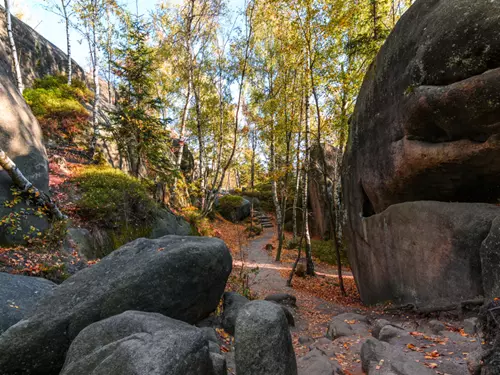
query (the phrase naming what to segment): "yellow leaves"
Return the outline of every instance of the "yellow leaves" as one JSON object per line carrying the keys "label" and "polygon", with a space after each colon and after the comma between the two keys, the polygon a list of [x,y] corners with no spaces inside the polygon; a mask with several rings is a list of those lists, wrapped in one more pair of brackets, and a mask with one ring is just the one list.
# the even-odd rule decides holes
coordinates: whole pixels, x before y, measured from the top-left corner
{"label": "yellow leaves", "polygon": [[439,352],[436,350],[435,350],[431,352],[426,352],[424,358],[427,359],[432,359],[439,358],[440,356]]}
{"label": "yellow leaves", "polygon": [[436,363],[425,363],[424,365],[429,368],[434,369],[438,367],[438,364]]}
{"label": "yellow leaves", "polygon": [[421,352],[425,351],[421,348],[417,347],[413,344],[409,343],[408,345],[407,343],[407,348],[413,351],[420,352]]}

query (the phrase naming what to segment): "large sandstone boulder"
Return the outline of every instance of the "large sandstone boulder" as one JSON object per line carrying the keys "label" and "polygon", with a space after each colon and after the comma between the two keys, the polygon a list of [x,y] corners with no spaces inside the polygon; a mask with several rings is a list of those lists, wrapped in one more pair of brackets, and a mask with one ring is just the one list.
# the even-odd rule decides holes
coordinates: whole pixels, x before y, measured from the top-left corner
{"label": "large sandstone boulder", "polygon": [[252,301],[243,306],[239,311],[236,323],[235,340],[235,350],[236,370],[239,375],[297,375],[297,365],[290,332],[288,326],[286,317],[281,307],[277,304],[267,301]]}
{"label": "large sandstone boulder", "polygon": [[180,216],[177,216],[171,212],[166,210],[160,210],[153,224],[152,231],[150,237],[154,239],[168,235],[181,235],[185,236],[191,234],[191,227],[189,223],[184,219]]}
{"label": "large sandstone boulder", "polygon": [[[8,70],[4,70],[0,63],[0,106],[1,110],[0,123],[0,146],[13,161],[29,181],[41,191],[48,192],[48,185],[49,181],[47,156],[43,143],[42,134],[39,124],[14,84]],[[24,215],[19,216],[22,231],[11,231],[9,225],[0,227],[0,244],[15,244],[23,241],[23,235],[27,233],[31,225],[42,231],[48,227],[47,221],[34,215],[34,212],[26,210]],[[12,200],[11,188],[12,182],[8,174],[0,168],[0,203]],[[0,219],[14,212],[19,213],[21,208],[27,208],[23,202],[12,208],[8,208],[0,204]],[[2,57],[2,52],[0,48],[0,60]],[[2,12],[0,19],[4,16]]]}
{"label": "large sandstone boulder", "polygon": [[421,201],[393,205],[381,213],[362,220],[361,233],[357,234],[363,242],[359,241],[351,251],[354,261],[359,289],[365,303],[392,300],[397,303],[442,304],[472,299],[483,294],[483,276],[480,255],[483,240],[487,237],[494,220],[500,213],[500,208],[492,205],[484,204],[429,202]]}
{"label": "large sandstone boulder", "polygon": [[[500,157],[500,90],[500,37],[497,31],[500,3],[487,0],[418,0],[400,20],[368,71],[352,117],[348,144],[343,164],[343,194],[348,214],[346,232],[349,243],[349,258],[363,301],[369,303],[384,301],[395,296],[402,301],[420,302],[425,300],[467,298],[482,294],[479,249],[496,214],[493,207],[481,205],[456,206],[453,202],[474,202],[495,203],[500,195],[500,164],[493,162]],[[421,201],[441,201],[446,203],[432,205]]]}
{"label": "large sandstone boulder", "polygon": [[18,323],[0,336],[0,367],[5,374],[29,373],[34,374],[54,374],[60,370],[71,341],[86,327],[93,323],[128,310],[155,312],[190,323],[194,323],[204,318],[216,309],[232,267],[232,260],[228,248],[221,240],[213,238],[167,236],[156,240],[138,239],[115,251],[95,265],[79,272],[64,282],[54,291],[54,295],[44,300],[29,318]]}
{"label": "large sandstone boulder", "polygon": [[209,349],[209,343],[202,330],[183,322],[166,317],[160,314],[128,311],[123,313],[95,323],[82,330],[72,343],[68,352],[61,375],[86,375],[91,374],[100,375],[147,375],[151,374],[162,375],[226,375],[222,372],[214,372]]}
{"label": "large sandstone boulder", "polygon": [[43,298],[53,294],[56,284],[48,280],[40,278],[16,275],[0,272],[0,334],[32,312],[35,308],[38,302]]}

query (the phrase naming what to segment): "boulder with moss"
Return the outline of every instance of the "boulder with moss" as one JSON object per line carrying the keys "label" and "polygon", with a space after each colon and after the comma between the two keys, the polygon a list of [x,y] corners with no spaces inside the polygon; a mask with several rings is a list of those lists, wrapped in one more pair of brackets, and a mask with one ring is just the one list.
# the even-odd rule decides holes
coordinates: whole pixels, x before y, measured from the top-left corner
{"label": "boulder with moss", "polygon": [[251,212],[251,202],[245,199],[240,196],[234,195],[224,195],[218,199],[216,203],[218,211],[220,212],[222,216],[228,220],[235,222],[241,221],[250,216]]}

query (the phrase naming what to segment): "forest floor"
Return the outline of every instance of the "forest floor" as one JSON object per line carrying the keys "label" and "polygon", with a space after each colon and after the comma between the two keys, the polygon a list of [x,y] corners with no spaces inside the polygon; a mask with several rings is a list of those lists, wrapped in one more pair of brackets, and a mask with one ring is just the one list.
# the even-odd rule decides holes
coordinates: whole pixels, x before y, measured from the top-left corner
{"label": "forest floor", "polygon": [[[347,269],[343,278],[349,297],[341,297],[335,265],[316,264],[317,276],[305,278],[294,276],[291,289],[286,283],[296,251],[285,250],[282,262],[275,262],[273,253],[266,250],[266,245],[275,243],[275,233],[273,229],[264,231],[262,235],[243,244],[239,243],[240,250],[234,260],[235,268],[245,267],[255,270],[249,282],[249,287],[254,297],[261,299],[270,294],[279,293],[289,293],[297,298],[297,306],[294,310],[295,326],[291,329],[293,342],[299,366],[299,375],[315,375],[308,372],[302,365],[300,359],[313,349],[318,349],[327,355],[330,361],[339,363],[346,375],[358,375],[363,374],[360,357],[361,346],[366,339],[371,336],[371,330],[347,337],[342,337],[332,341],[325,338],[329,323],[334,316],[345,312],[364,314],[372,322],[378,319],[385,319],[404,328],[409,332],[408,336],[390,343],[412,360],[419,362],[433,370],[439,375],[463,375],[468,374],[466,359],[468,355],[480,346],[480,337],[466,335],[462,328],[462,320],[450,315],[442,314],[437,317],[446,325],[446,330],[436,335],[429,333],[428,322],[436,317],[430,316],[423,317],[403,312],[390,314],[384,311],[384,306],[368,307],[362,305],[351,273]],[[228,359],[230,369],[233,364]]]}

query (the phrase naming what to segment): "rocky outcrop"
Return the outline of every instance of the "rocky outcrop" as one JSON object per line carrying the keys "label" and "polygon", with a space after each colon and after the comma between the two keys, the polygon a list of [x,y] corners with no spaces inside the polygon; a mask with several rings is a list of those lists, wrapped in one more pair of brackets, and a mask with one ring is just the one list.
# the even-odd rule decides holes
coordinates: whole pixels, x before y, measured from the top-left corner
{"label": "rocky outcrop", "polygon": [[248,303],[241,308],[236,321],[235,346],[236,372],[240,375],[297,375],[297,365],[291,337],[286,318],[281,307],[277,304],[266,301],[253,301]]}
{"label": "rocky outcrop", "polygon": [[0,272],[0,334],[19,321],[31,313],[35,308],[38,302],[43,298],[53,294],[54,289],[57,285],[48,280],[40,278],[9,274]]}
{"label": "rocky outcrop", "polygon": [[159,210],[155,219],[150,236],[153,239],[162,237],[166,235],[181,235],[185,236],[191,234],[191,227],[189,223],[181,217],[176,215],[169,211],[165,210]]}
{"label": "rocky outcrop", "polygon": [[[48,74],[52,75],[66,72],[67,68],[67,55],[57,47],[42,36],[29,26],[12,15],[13,34],[15,35],[16,45],[22,70],[24,84],[29,87],[33,83],[36,78],[40,78]],[[7,30],[5,22],[5,14],[4,9],[0,7],[0,70],[10,72],[11,70],[10,49],[7,36]],[[73,64],[74,76],[84,80],[85,76],[84,70],[73,60]]]}
{"label": "rocky outcrop", "polygon": [[373,338],[369,338],[363,345],[361,351],[361,355],[362,369],[369,375],[390,375],[394,374],[405,375],[431,375],[435,372],[415,361],[410,354],[407,354],[385,342],[379,341]]}
{"label": "rocky outcrop", "polygon": [[183,322],[166,317],[160,314],[128,311],[93,324],[82,330],[72,343],[68,352],[61,375],[82,375],[95,374],[118,375],[128,374],[133,375],[159,374],[180,375],[225,375],[225,372],[215,372],[213,366],[209,350],[209,343],[202,330]]}
{"label": "rocky outcrop", "polygon": [[364,316],[359,314],[353,313],[345,313],[336,316],[330,321],[326,335],[327,338],[334,340],[340,337],[352,336],[353,335],[360,334],[364,332],[368,332],[368,319]]}
{"label": "rocky outcrop", "polygon": [[323,150],[316,144],[311,147],[311,162],[309,180],[308,184],[309,190],[310,222],[310,226],[311,234],[325,239],[329,239],[331,234],[329,206],[330,202],[325,199],[325,190],[324,171],[322,155],[322,151],[324,152],[326,166],[327,184],[326,189],[330,199],[333,199],[333,189],[334,181],[338,178],[335,173],[337,161],[337,149],[330,145],[322,145]]}
{"label": "rocky outcrop", "polygon": [[[47,193],[49,181],[47,155],[44,147],[41,129],[36,119],[15,86],[8,71],[4,70],[0,63],[0,106],[1,110],[0,123],[0,146],[13,161],[29,181],[40,190]],[[46,220],[35,215],[33,211],[29,211],[23,202],[12,208],[7,207],[3,204],[0,205],[0,219],[13,212],[17,212],[18,218],[21,225],[20,231],[15,227],[4,225],[0,227],[0,244],[12,244],[23,242],[23,235],[27,233],[32,225],[41,231],[49,227]],[[0,203],[12,200],[11,188],[12,182],[8,174],[0,168]],[[25,209],[25,215],[20,214],[21,208]],[[2,55],[0,49],[0,60]]]}
{"label": "rocky outcrop", "polygon": [[500,208],[492,205],[484,204],[430,202],[422,201],[393,205],[381,213],[362,220],[357,247],[351,249],[351,255],[355,256],[356,276],[363,301],[369,303],[392,300],[397,303],[440,304],[476,298],[484,293],[480,252],[483,240],[487,237],[494,219],[500,215]]}
{"label": "rocky outcrop", "polygon": [[228,248],[221,240],[211,238],[167,236],[156,240],[138,239],[122,247],[91,267],[80,271],[56,288],[53,295],[45,299],[29,317],[9,329],[0,336],[0,367],[5,374],[29,373],[34,374],[56,374],[62,367],[65,354],[72,340],[85,328],[93,323],[128,310],[155,312],[190,323],[194,323],[204,318],[216,309],[232,267],[232,260]]}
{"label": "rocky outcrop", "polygon": [[223,308],[221,324],[225,331],[233,335],[235,331],[236,321],[238,314],[241,308],[249,302],[247,298],[237,293],[233,292],[225,292],[223,298]]}
{"label": "rocky outcrop", "polygon": [[[417,303],[467,299],[498,290],[497,279],[490,274],[483,278],[481,254],[494,260],[497,256],[491,246],[482,253],[481,246],[500,211],[495,207],[475,202],[495,203],[500,195],[500,166],[493,161],[500,157],[500,105],[500,68],[500,39],[497,34],[497,21],[500,14],[500,4],[486,0],[418,0],[403,16],[371,65],[360,92],[352,119],[348,144],[343,163],[343,194],[348,215],[345,233],[349,243],[349,259],[363,302],[374,303],[389,300]],[[474,37],[467,31],[474,29]]]}

